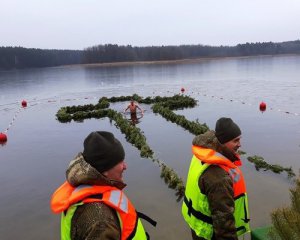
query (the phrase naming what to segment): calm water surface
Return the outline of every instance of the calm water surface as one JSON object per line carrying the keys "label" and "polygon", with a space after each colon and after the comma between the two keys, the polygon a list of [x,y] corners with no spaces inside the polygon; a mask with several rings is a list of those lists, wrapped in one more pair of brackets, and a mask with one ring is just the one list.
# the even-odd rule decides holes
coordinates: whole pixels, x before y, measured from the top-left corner
{"label": "calm water surface", "polygon": [[[8,143],[0,147],[0,179],[1,185],[0,210],[0,239],[59,239],[59,231],[60,217],[51,213],[49,206],[51,194],[65,179],[65,170],[70,160],[83,149],[82,142],[90,131],[101,130],[111,130],[122,142],[125,148],[128,167],[125,178],[127,185],[126,192],[137,208],[158,221],[157,227],[153,228],[146,223],[145,224],[153,239],[190,239],[190,233],[181,216],[181,202],[177,203],[173,190],[168,189],[160,177],[160,168],[148,159],[140,158],[138,150],[126,141],[124,135],[107,119],[90,119],[81,123],[73,122],[65,124],[59,123],[55,118],[56,111],[63,106],[96,103],[99,97],[129,95],[136,93],[144,97],[157,95],[170,96],[180,92],[181,87],[186,88],[186,94],[198,99],[198,106],[192,109],[176,111],[189,119],[207,123],[210,128],[214,128],[215,121],[222,116],[232,117],[240,126],[243,132],[242,149],[248,153],[243,158],[243,167],[248,189],[252,222],[252,227],[259,227],[270,223],[269,213],[275,208],[288,204],[291,183],[284,174],[279,175],[268,172],[257,172],[252,164],[247,161],[246,156],[258,155],[263,156],[267,162],[292,167],[297,174],[300,167],[300,79],[300,56],[286,56],[284,57],[262,57],[239,59],[227,59],[185,64],[151,65],[112,67],[66,67],[0,72],[0,112],[1,116],[0,132],[7,130]],[[143,130],[149,145],[154,151],[157,157],[175,170],[182,178],[186,179],[191,153],[191,143],[194,136],[180,127],[152,113],[150,106],[142,105],[147,111],[138,126]],[[267,103],[268,110],[262,114],[257,108],[262,99]],[[125,107],[125,103],[117,103],[110,106],[121,112]],[[25,109],[20,109],[21,99],[26,99],[29,106]]]}

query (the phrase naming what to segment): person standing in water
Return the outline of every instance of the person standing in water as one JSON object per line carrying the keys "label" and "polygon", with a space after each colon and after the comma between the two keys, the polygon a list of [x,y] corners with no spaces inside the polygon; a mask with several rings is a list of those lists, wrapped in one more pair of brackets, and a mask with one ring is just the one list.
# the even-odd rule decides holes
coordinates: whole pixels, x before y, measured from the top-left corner
{"label": "person standing in water", "polygon": [[132,98],[130,102],[130,103],[124,111],[125,114],[128,109],[129,109],[132,117],[132,115],[135,115],[136,117],[137,111],[138,108],[143,116],[144,113],[144,110],[136,103],[135,102]]}
{"label": "person standing in water", "polygon": [[133,124],[134,124],[138,123],[138,119],[139,119],[137,116],[137,109],[139,109],[141,113],[141,117],[139,118],[143,117],[144,111],[132,98],[130,102],[130,103],[124,111],[125,114],[128,109],[130,110],[130,118]]}

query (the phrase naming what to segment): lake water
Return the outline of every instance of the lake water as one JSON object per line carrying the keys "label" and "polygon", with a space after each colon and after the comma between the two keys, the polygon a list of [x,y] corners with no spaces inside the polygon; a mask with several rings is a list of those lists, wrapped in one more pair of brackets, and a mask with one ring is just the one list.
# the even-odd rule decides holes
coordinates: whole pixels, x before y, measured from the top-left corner
{"label": "lake water", "polygon": [[[253,228],[270,224],[270,212],[275,208],[289,204],[289,188],[293,185],[286,175],[254,170],[254,166],[246,160],[247,156],[260,155],[269,163],[293,167],[294,172],[298,175],[300,164],[300,56],[283,56],[279,57],[263,57],[211,60],[189,63],[153,64],[129,66],[99,67],[90,67],[78,66],[10,71],[0,72],[0,132],[6,132],[8,139],[7,143],[0,147],[0,180],[1,184],[0,211],[0,239],[41,239],[48,240],[59,239],[60,223],[60,216],[52,214],[49,207],[50,198],[53,192],[65,179],[65,171],[69,162],[78,152],[83,150],[83,140],[93,130],[107,130],[113,132],[124,145],[128,168],[125,174],[126,192],[138,210],[142,211],[158,221],[156,229],[145,223],[153,239],[191,239],[189,230],[181,217],[181,202],[176,202],[175,192],[167,187],[160,177],[160,168],[150,160],[141,158],[138,150],[126,141],[125,137],[107,118],[98,120],[90,119],[82,122],[60,123],[55,118],[56,111],[63,106],[96,103],[100,97],[124,96],[136,93],[143,97],[152,96],[171,96],[180,92],[181,87],[185,88],[185,93],[198,100],[198,106],[192,109],[175,111],[190,120],[198,120],[213,129],[216,120],[222,116],[232,117],[239,125],[243,131],[242,148],[248,155],[242,157],[244,163],[242,169],[246,178],[251,218],[251,224]],[[185,181],[191,157],[191,143],[194,136],[180,127],[152,113],[151,106],[141,105],[146,111],[138,126],[142,129],[149,145],[155,151],[155,156],[173,168]],[[117,103],[110,106],[121,112],[127,103]],[[260,101],[266,101],[267,109],[263,114],[259,110]],[[24,109],[19,106],[24,98],[28,103],[28,107]]]}

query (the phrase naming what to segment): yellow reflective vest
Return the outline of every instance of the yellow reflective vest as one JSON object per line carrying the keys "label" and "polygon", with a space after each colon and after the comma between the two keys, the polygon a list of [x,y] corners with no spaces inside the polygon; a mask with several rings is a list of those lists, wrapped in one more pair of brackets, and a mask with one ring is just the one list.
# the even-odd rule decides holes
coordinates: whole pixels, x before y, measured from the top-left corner
{"label": "yellow reflective vest", "polygon": [[213,235],[213,222],[211,217],[211,213],[207,196],[201,193],[198,184],[198,180],[206,169],[212,164],[216,164],[226,171],[231,177],[233,181],[233,185],[235,206],[234,214],[236,230],[238,236],[250,231],[249,220],[248,201],[244,179],[241,171],[235,164],[223,156],[219,156],[218,153],[211,149],[203,148],[197,146],[193,146],[192,150],[194,154],[192,158],[188,174],[184,199],[182,206],[182,215],[189,226],[196,234],[196,235],[205,239],[212,239]]}

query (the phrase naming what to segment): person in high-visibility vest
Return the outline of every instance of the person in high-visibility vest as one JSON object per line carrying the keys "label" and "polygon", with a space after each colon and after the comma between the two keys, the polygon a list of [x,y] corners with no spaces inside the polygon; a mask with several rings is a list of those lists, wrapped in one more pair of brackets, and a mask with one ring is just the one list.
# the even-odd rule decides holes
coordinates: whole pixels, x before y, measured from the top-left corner
{"label": "person in high-visibility vest", "polygon": [[66,173],[66,181],[53,193],[51,201],[51,208],[54,213],[61,213],[61,240],[113,240],[124,240],[128,239],[145,240],[149,239],[148,235],[145,231],[139,217],[141,216],[135,209],[133,205],[122,190],[126,185],[123,180],[123,173],[127,167],[124,160],[125,154],[123,147],[119,140],[115,138],[112,133],[104,131],[97,131],[89,134],[84,141],[84,150],[77,155],[70,163]]}
{"label": "person in high-visibility vest", "polygon": [[249,221],[248,202],[245,182],[241,171],[238,166],[242,165],[237,151],[241,146],[241,131],[238,125],[230,118],[221,117],[216,123],[215,131],[211,130],[194,138],[192,148],[193,156],[191,161],[187,179],[184,200],[182,206],[182,214],[184,218],[191,230],[193,240],[213,239],[232,240],[237,240],[240,235],[250,232]]}

